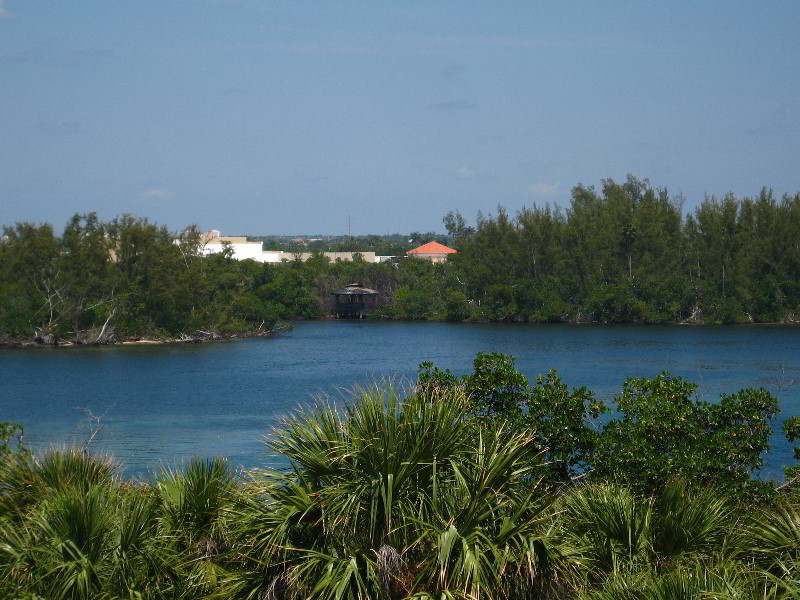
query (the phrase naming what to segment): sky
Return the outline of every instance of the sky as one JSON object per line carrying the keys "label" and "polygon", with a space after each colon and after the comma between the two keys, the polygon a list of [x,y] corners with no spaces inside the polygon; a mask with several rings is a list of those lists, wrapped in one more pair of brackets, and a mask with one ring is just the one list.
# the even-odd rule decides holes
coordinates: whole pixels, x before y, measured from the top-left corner
{"label": "sky", "polygon": [[683,198],[688,211],[709,195],[753,196],[765,185],[779,196],[800,191],[800,2],[599,2],[345,1],[329,2],[230,0],[0,0],[0,225],[19,221],[50,222],[58,232],[73,213],[95,212],[105,220],[127,212],[179,229],[191,223],[229,235],[347,234],[349,217],[353,234],[444,230],[441,217],[457,209],[472,223],[478,211],[488,214],[548,203],[569,207],[571,189],[578,184],[601,186],[604,178],[623,180],[630,173]]}

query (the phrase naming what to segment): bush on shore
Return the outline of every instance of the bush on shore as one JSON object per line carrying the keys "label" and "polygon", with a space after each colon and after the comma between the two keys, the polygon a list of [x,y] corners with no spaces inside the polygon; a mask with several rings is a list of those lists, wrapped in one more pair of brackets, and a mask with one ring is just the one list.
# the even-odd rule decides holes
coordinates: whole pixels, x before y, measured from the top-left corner
{"label": "bush on shore", "polygon": [[[36,456],[13,444],[0,455],[0,597],[62,599],[328,598],[335,599],[465,598],[797,598],[800,591],[800,508],[791,495],[777,489],[761,496],[748,493],[741,476],[759,465],[744,458],[738,442],[719,455],[733,466],[730,478],[720,476],[717,462],[704,462],[705,446],[689,447],[674,468],[664,468],[662,455],[649,455],[652,469],[622,460],[602,471],[596,461],[609,459],[603,431],[590,436],[578,426],[601,412],[586,389],[570,390],[553,372],[530,387],[502,354],[476,358],[476,373],[460,377],[425,364],[417,386],[407,391],[388,388],[355,389],[345,406],[325,402],[287,417],[268,440],[270,450],[283,458],[285,467],[237,473],[222,459],[195,459],[178,470],[166,470],[145,483],[123,480],[111,459],[78,449],[53,450]],[[661,408],[672,405],[691,432],[695,419],[717,428],[712,436],[739,435],[757,416],[743,409],[743,403],[768,415],[772,408],[761,392],[743,390],[711,408],[685,399],[689,384],[666,376],[629,383],[618,401],[620,416],[607,422],[616,451],[624,456],[633,446],[663,439]],[[724,412],[726,401],[735,407],[736,419]]]}

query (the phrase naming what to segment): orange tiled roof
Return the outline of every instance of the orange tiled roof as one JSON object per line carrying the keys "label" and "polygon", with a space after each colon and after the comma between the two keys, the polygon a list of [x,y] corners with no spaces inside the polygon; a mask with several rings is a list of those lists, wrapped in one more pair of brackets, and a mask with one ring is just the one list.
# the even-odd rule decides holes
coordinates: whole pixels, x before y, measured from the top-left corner
{"label": "orange tiled roof", "polygon": [[423,245],[408,251],[407,254],[447,254],[456,253],[457,251],[435,241],[431,241]]}

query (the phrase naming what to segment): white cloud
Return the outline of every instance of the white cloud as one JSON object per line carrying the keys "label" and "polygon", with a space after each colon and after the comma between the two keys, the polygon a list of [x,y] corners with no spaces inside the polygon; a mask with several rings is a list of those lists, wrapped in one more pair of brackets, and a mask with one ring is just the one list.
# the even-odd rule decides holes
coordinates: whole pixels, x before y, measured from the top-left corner
{"label": "white cloud", "polygon": [[461,166],[455,173],[456,176],[461,179],[468,179],[474,177],[474,171],[466,166]]}
{"label": "white cloud", "polygon": [[527,191],[526,189],[527,194],[535,198],[546,198],[554,196],[558,190],[560,184],[556,183],[555,184],[541,183],[535,183],[528,186]]}
{"label": "white cloud", "polygon": [[5,7],[5,0],[0,0],[0,20],[9,19],[13,17],[12,13],[6,8]]}
{"label": "white cloud", "polygon": [[165,201],[169,200],[173,198],[173,194],[169,190],[158,188],[149,188],[145,190],[140,194],[141,198],[146,200],[161,201]]}

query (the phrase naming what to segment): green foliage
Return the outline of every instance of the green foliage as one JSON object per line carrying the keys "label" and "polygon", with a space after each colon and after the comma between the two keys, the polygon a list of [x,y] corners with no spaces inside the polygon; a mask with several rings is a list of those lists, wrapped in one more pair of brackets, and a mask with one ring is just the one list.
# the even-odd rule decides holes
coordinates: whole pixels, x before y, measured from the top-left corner
{"label": "green foliage", "polygon": [[664,373],[652,379],[630,379],[625,382],[622,395],[616,399],[618,417],[607,423],[600,437],[595,457],[593,476],[627,483],[642,491],[657,489],[671,479],[678,478],[738,488],[750,485],[750,474],[761,467],[763,453],[767,450],[771,429],[770,422],[778,410],[777,400],[763,389],[745,389],[735,394],[723,395],[717,405],[691,399],[697,386]]}
{"label": "green foliage", "polygon": [[[269,240],[269,247],[316,252],[326,250],[370,251],[398,257],[394,263],[329,262],[320,254],[305,262],[295,261],[277,265],[232,260],[229,252],[203,257],[201,236],[193,226],[177,234],[129,214],[104,223],[93,214],[73,216],[58,238],[50,225],[19,224],[5,228],[0,244],[0,338],[35,338],[43,342],[101,343],[124,337],[193,335],[199,332],[266,331],[279,319],[317,319],[333,311],[331,291],[356,280],[379,291],[374,318],[446,321],[659,323],[672,322],[738,323],[761,322],[795,322],[800,312],[800,194],[777,199],[766,188],[755,198],[708,198],[690,214],[683,215],[681,200],[630,175],[623,183],[605,179],[601,189],[576,185],[566,210],[551,206],[524,208],[511,217],[503,207],[470,227],[457,211],[448,213],[443,221],[449,236],[415,232],[409,236],[369,236],[320,241],[301,247],[288,240]],[[434,238],[458,248],[443,264],[403,257],[408,248]]]}
{"label": "green foliage", "polygon": [[778,505],[769,509],[761,509],[751,516],[744,532],[745,545],[744,552],[755,560],[758,565],[767,571],[777,573],[790,568],[794,571],[795,576],[800,576],[800,508],[796,505]]}
{"label": "green foliage", "polygon": [[[593,438],[583,429],[602,408],[584,388],[569,390],[553,371],[530,386],[508,356],[479,355],[474,373],[459,377],[430,363],[422,364],[418,384],[411,390],[384,388],[357,389],[343,406],[324,401],[287,417],[267,440],[279,466],[236,475],[223,459],[194,459],[184,469],[163,471],[153,482],[122,481],[111,461],[77,449],[53,450],[41,456],[13,451],[0,464],[0,597],[57,600],[119,599],[158,600],[297,598],[463,599],[572,598],[796,598],[800,576],[800,512],[791,495],[780,495],[756,508],[741,499],[740,481],[758,461],[759,439],[738,440],[750,430],[762,435],[773,402],[759,390],[743,390],[711,405],[689,399],[694,387],[666,374],[651,380],[630,380],[618,402],[621,413]],[[674,469],[656,459],[642,463],[644,472],[634,477],[633,464],[617,463],[604,480],[598,473],[606,434],[623,451],[625,442],[641,444],[639,454],[661,449],[681,458]],[[709,460],[692,435],[697,425],[721,450],[719,460]],[[671,430],[700,452],[692,461],[668,443]],[[679,424],[668,432],[658,416],[670,416]],[[686,474],[686,478],[660,480],[674,472]],[[725,460],[732,479],[719,476]],[[591,470],[588,478],[577,477],[584,464]]]}
{"label": "green foliage", "polygon": [[354,402],[342,411],[328,404],[290,418],[269,445],[290,460],[293,469],[254,482],[260,496],[267,500],[250,526],[259,542],[253,547],[258,561],[280,566],[258,578],[269,586],[273,580],[286,587],[289,596],[310,595],[317,597],[477,597],[479,592],[495,596],[518,586],[531,590],[542,584],[541,562],[550,550],[544,525],[550,500],[529,480],[538,468],[539,461],[528,436],[487,430],[469,416],[468,400],[459,386],[400,398],[395,390],[357,390]]}
{"label": "green foliage", "polygon": [[514,369],[514,358],[500,353],[486,353],[479,352],[474,359],[474,373],[465,378],[465,389],[471,400],[473,409],[477,414],[487,417],[501,417],[517,426],[521,424],[528,386],[527,378],[521,373]]}
{"label": "green foliage", "polygon": [[525,208],[512,217],[500,206],[495,216],[479,216],[476,228],[468,227],[460,213],[448,212],[443,221],[459,254],[452,255],[438,272],[422,273],[403,260],[397,267],[397,281],[402,280],[402,295],[394,297],[396,306],[380,311],[380,316],[391,318],[548,322],[662,323],[683,321],[717,323],[779,322],[796,320],[800,305],[798,238],[800,229],[800,194],[776,200],[766,188],[757,198],[709,198],[690,214],[683,215],[680,198],[670,198],[666,190],[652,187],[649,182],[629,176],[623,183],[605,179],[601,190],[579,186],[573,189],[570,206],[564,211],[549,206]]}
{"label": "green foliage", "polygon": [[558,375],[555,370],[550,370],[547,375],[536,376],[536,386],[530,389],[526,402],[526,413],[524,424],[527,429],[535,432],[539,446],[545,454],[549,466],[550,476],[553,481],[566,482],[584,472],[594,463],[593,455],[599,439],[599,433],[593,426],[593,421],[608,410],[603,403],[595,399],[594,395],[585,387],[569,389],[567,385]]}
{"label": "green foliage", "polygon": [[[783,424],[783,431],[786,438],[790,443],[800,439],[800,417],[791,417],[793,418],[786,419]],[[796,459],[800,460],[800,447],[794,447],[794,455]]]}
{"label": "green foliage", "polygon": [[148,498],[122,484],[113,476],[106,459],[98,459],[75,450],[53,450],[41,459],[33,457],[7,464],[2,473],[2,512],[0,516],[0,577],[9,593],[25,593],[51,599],[88,599],[100,596],[127,597],[139,587],[149,586],[147,567],[158,553],[155,536],[155,515],[148,511]]}
{"label": "green foliage", "polygon": [[612,484],[602,484],[575,489],[563,498],[563,508],[569,529],[569,534],[578,540],[597,575],[616,573],[645,558],[652,516],[652,500],[638,497],[627,488]]}
{"label": "green foliage", "polygon": [[220,526],[222,514],[229,501],[234,485],[234,479],[225,460],[218,458],[208,460],[192,459],[184,471],[169,471],[158,483],[163,514],[162,523],[164,529],[182,549],[188,549],[203,556],[216,554],[224,537],[220,531]]}
{"label": "green foliage", "polygon": [[4,460],[10,460],[13,453],[24,452],[25,449],[22,441],[24,433],[24,429],[20,424],[9,422],[0,422],[0,461]]}
{"label": "green foliage", "polygon": [[[788,492],[793,493],[796,497],[800,497],[800,465],[784,466],[785,476],[787,482]],[[792,417],[784,421],[783,426],[783,432],[788,442],[794,442],[800,439],[800,417]],[[794,456],[796,460],[800,460],[800,446],[795,446],[794,451]]]}
{"label": "green foliage", "polygon": [[[51,227],[20,224],[6,230],[0,246],[0,336],[31,337],[42,343],[105,343],[129,337],[194,335],[199,332],[224,333],[247,331],[269,331],[284,311],[293,316],[319,316],[317,312],[302,309],[301,293],[280,281],[277,286],[288,288],[293,306],[290,311],[274,308],[282,299],[262,292],[272,274],[265,264],[253,269],[249,261],[235,262],[225,255],[202,257],[200,235],[193,227],[176,234],[147,221],[126,215],[107,223],[100,222],[94,214],[72,217],[60,238],[55,236]],[[308,294],[306,281],[301,280],[297,287]]]}
{"label": "green foliage", "polygon": [[726,494],[712,487],[690,489],[683,481],[675,480],[665,485],[660,495],[656,498],[651,525],[651,543],[653,552],[660,568],[668,567],[687,555],[699,555],[709,556],[724,550],[731,533],[729,528],[734,516],[732,501]]}
{"label": "green foliage", "polygon": [[470,400],[471,411],[486,421],[534,436],[535,445],[545,458],[547,468],[543,475],[547,483],[566,482],[586,474],[594,480],[623,482],[640,493],[656,493],[670,480],[682,479],[721,486],[753,500],[768,499],[775,487],[750,478],[761,468],[763,455],[769,448],[772,420],[778,410],[777,399],[763,389],[745,389],[733,394],[723,394],[717,403],[694,400],[696,385],[664,373],[652,379],[630,379],[625,382],[622,395],[616,398],[615,416],[598,431],[593,422],[609,409],[585,388],[569,389],[554,370],[536,377],[536,386],[531,387],[524,375],[515,369],[513,357],[497,353],[479,353],[474,362],[474,372],[459,377],[428,362],[420,365],[417,385],[421,392],[453,388],[463,389]]}
{"label": "green foliage", "polygon": [[43,498],[69,488],[75,488],[82,492],[95,485],[111,485],[114,474],[114,465],[108,457],[91,456],[76,447],[63,450],[51,450],[38,457],[26,452],[15,453],[0,465],[0,475],[2,479],[0,486],[0,517],[16,518],[18,511],[36,504]]}
{"label": "green foliage", "polygon": [[452,373],[448,369],[443,371],[431,361],[425,361],[419,365],[417,380],[417,394],[436,394],[446,389],[461,385],[461,378]]}
{"label": "green foliage", "polygon": [[490,422],[497,422],[512,429],[533,435],[535,445],[544,457],[547,467],[543,474],[547,483],[567,482],[587,469],[591,462],[598,435],[591,423],[607,410],[603,403],[596,400],[591,392],[584,387],[570,390],[554,370],[536,378],[536,386],[530,387],[526,377],[514,368],[514,358],[500,353],[478,353],[474,361],[474,373],[458,377],[448,371],[442,371],[431,362],[422,363],[419,368],[417,385],[419,390],[424,391],[455,387],[462,387],[470,399],[471,412]]}

